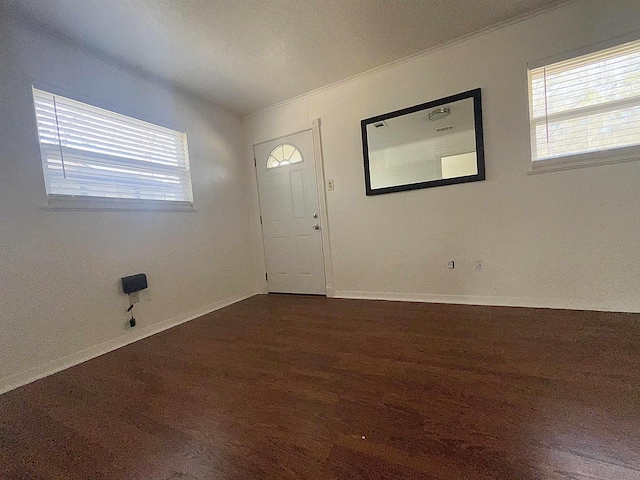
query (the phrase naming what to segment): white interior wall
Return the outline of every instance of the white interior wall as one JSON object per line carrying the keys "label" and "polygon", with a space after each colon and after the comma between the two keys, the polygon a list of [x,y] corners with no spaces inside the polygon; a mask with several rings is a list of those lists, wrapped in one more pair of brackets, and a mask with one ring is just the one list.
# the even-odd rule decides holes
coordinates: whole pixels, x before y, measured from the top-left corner
{"label": "white interior wall", "polygon": [[[190,100],[70,46],[28,30],[13,21],[0,19],[0,392],[242,298],[257,292],[249,217],[253,169],[239,160],[241,121],[233,115]],[[35,81],[61,88],[82,100],[94,100],[96,104],[151,121],[187,128],[196,212],[47,211],[41,208],[46,199],[30,86]],[[127,297],[119,291],[119,277],[141,272],[148,274],[150,299],[134,307],[138,325],[134,330],[127,327]]]}
{"label": "white interior wall", "polygon": [[[638,214],[640,210],[640,162],[592,167],[530,176],[527,76],[527,63],[637,31],[640,24],[640,3],[635,0],[581,0],[523,21],[369,73],[244,118],[247,161],[253,144],[309,127],[313,119],[321,118],[325,176],[335,181],[335,190],[327,192],[329,222],[336,296],[631,311],[640,311],[640,225]],[[359,120],[472,89],[482,87],[487,181],[369,197],[365,194]],[[253,230],[259,255],[260,238],[256,197]],[[450,258],[457,262],[454,271],[446,268]],[[477,260],[482,260],[482,269],[475,268]]]}

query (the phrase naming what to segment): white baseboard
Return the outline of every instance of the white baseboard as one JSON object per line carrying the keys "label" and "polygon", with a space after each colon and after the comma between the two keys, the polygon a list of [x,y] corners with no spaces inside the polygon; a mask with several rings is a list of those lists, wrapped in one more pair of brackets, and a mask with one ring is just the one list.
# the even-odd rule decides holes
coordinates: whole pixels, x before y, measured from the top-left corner
{"label": "white baseboard", "polygon": [[491,296],[453,295],[414,293],[382,292],[352,291],[336,291],[334,297],[338,298],[379,300],[432,303],[498,306],[557,309],[637,313],[638,311],[626,306],[614,305],[606,305],[591,303],[586,300],[558,299],[541,299],[526,297]]}
{"label": "white baseboard", "polygon": [[176,326],[256,295],[257,293],[242,294],[231,297],[147,327],[135,331],[100,344],[96,345],[36,367],[0,379],[0,394],[4,393],[45,377],[92,359]]}

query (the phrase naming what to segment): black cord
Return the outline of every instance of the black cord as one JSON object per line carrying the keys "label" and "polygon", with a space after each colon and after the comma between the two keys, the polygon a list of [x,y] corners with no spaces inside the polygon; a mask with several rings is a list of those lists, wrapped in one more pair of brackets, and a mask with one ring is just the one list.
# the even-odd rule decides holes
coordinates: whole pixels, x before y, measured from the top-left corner
{"label": "black cord", "polygon": [[127,312],[131,312],[131,318],[129,322],[129,323],[131,327],[135,327],[136,325],[136,321],[133,315],[133,312],[134,304],[131,304],[129,308],[128,307]]}

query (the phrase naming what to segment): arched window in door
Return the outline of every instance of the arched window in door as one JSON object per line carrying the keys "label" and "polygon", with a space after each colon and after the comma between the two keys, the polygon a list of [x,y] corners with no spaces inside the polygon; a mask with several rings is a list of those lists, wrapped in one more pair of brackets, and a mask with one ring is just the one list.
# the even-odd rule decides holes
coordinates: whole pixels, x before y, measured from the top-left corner
{"label": "arched window in door", "polygon": [[296,147],[289,144],[282,144],[274,148],[269,155],[267,163],[267,169],[303,162],[303,158],[301,152]]}

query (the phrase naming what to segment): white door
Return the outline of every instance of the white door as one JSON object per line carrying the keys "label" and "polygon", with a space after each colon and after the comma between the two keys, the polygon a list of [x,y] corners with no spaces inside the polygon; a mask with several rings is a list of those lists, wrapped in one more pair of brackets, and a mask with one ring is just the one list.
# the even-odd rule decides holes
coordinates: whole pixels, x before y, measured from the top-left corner
{"label": "white door", "polygon": [[266,260],[268,288],[270,292],[308,294],[326,294],[325,278],[318,196],[312,130],[282,138],[254,146]]}

